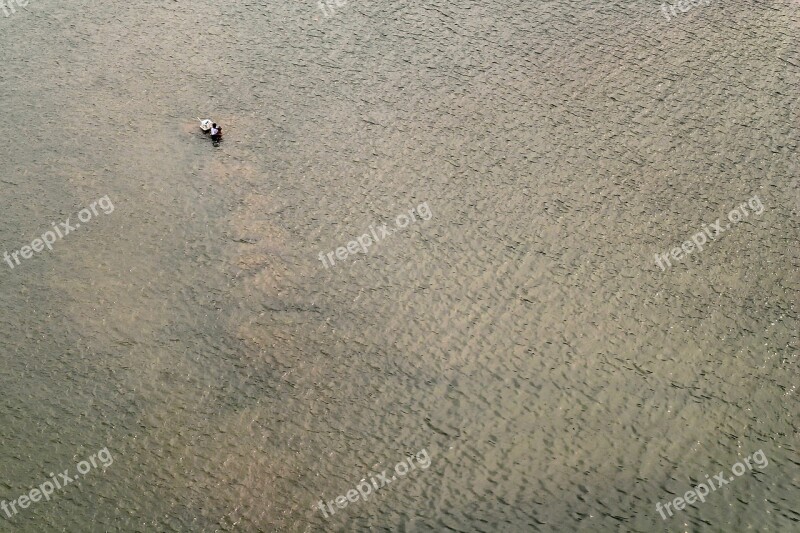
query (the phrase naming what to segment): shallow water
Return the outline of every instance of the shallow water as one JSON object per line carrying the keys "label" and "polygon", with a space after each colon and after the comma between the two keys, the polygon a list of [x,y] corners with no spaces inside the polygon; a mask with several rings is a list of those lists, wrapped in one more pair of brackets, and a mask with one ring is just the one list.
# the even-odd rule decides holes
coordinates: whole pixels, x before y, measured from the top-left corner
{"label": "shallow water", "polygon": [[[710,2],[666,21],[658,4],[464,3],[401,4],[348,1],[326,18],[314,3],[228,5],[201,0],[144,3],[35,0],[0,22],[0,101],[9,134],[0,148],[0,244],[11,253],[107,194],[114,207],[13,269],[0,261],[1,499],[10,501],[106,447],[114,461],[1,522],[1,531],[794,531],[800,523],[798,437],[798,248],[800,200],[797,159],[798,5]],[[655,509],[760,449],[769,461],[664,521]],[[431,462],[326,518],[317,507],[424,449]],[[663,271],[653,261],[756,195],[763,206]],[[319,258],[384,223],[397,230],[368,249],[326,267]],[[195,127],[198,114],[224,124],[226,138],[217,149]],[[431,216],[396,229],[395,217],[425,202]]]}

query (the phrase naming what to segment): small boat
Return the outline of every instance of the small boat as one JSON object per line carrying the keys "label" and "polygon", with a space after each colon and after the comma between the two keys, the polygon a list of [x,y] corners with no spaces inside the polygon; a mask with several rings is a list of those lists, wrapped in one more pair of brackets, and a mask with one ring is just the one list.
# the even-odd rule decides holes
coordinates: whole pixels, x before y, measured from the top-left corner
{"label": "small boat", "polygon": [[209,132],[212,127],[213,122],[209,119],[201,119],[197,119],[200,120],[200,127],[203,132]]}

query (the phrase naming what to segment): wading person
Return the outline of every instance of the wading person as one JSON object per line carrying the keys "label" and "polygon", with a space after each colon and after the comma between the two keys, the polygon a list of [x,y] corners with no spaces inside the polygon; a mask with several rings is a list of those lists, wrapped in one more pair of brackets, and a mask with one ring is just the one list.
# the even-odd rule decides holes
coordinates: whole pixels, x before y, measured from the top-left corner
{"label": "wading person", "polygon": [[222,133],[222,127],[219,125],[213,122],[212,127],[210,133],[211,134],[211,138],[214,143],[218,143],[221,139]]}

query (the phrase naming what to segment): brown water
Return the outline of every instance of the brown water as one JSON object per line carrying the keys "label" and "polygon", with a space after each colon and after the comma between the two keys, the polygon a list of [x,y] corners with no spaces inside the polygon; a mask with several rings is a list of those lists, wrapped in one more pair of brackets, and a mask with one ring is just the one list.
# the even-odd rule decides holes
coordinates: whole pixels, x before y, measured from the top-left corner
{"label": "brown water", "polygon": [[[115,207],[13,269],[0,261],[1,455],[0,498],[9,501],[107,446],[114,462],[0,523],[0,531],[799,531],[798,327],[800,185],[798,181],[798,3],[710,2],[666,21],[658,3],[393,3],[348,1],[327,18],[312,2],[273,3],[35,1],[0,21],[0,101],[6,134],[0,149],[2,250],[14,251],[107,194]],[[432,462],[327,518],[315,507],[424,448]],[[760,449],[770,461],[664,521],[654,509]],[[755,195],[764,207],[664,272],[653,261]],[[326,269],[317,258],[426,201],[432,214]],[[212,117],[226,126],[224,143],[216,149],[197,129],[197,115]]]}

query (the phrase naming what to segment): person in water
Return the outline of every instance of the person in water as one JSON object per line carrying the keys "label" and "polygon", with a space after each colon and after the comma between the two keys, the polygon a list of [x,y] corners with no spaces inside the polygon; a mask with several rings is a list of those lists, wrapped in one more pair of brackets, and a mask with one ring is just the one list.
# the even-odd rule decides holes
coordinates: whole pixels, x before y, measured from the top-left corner
{"label": "person in water", "polygon": [[214,122],[210,131],[212,141],[217,142],[219,142],[221,138],[222,134],[222,127],[218,125]]}

